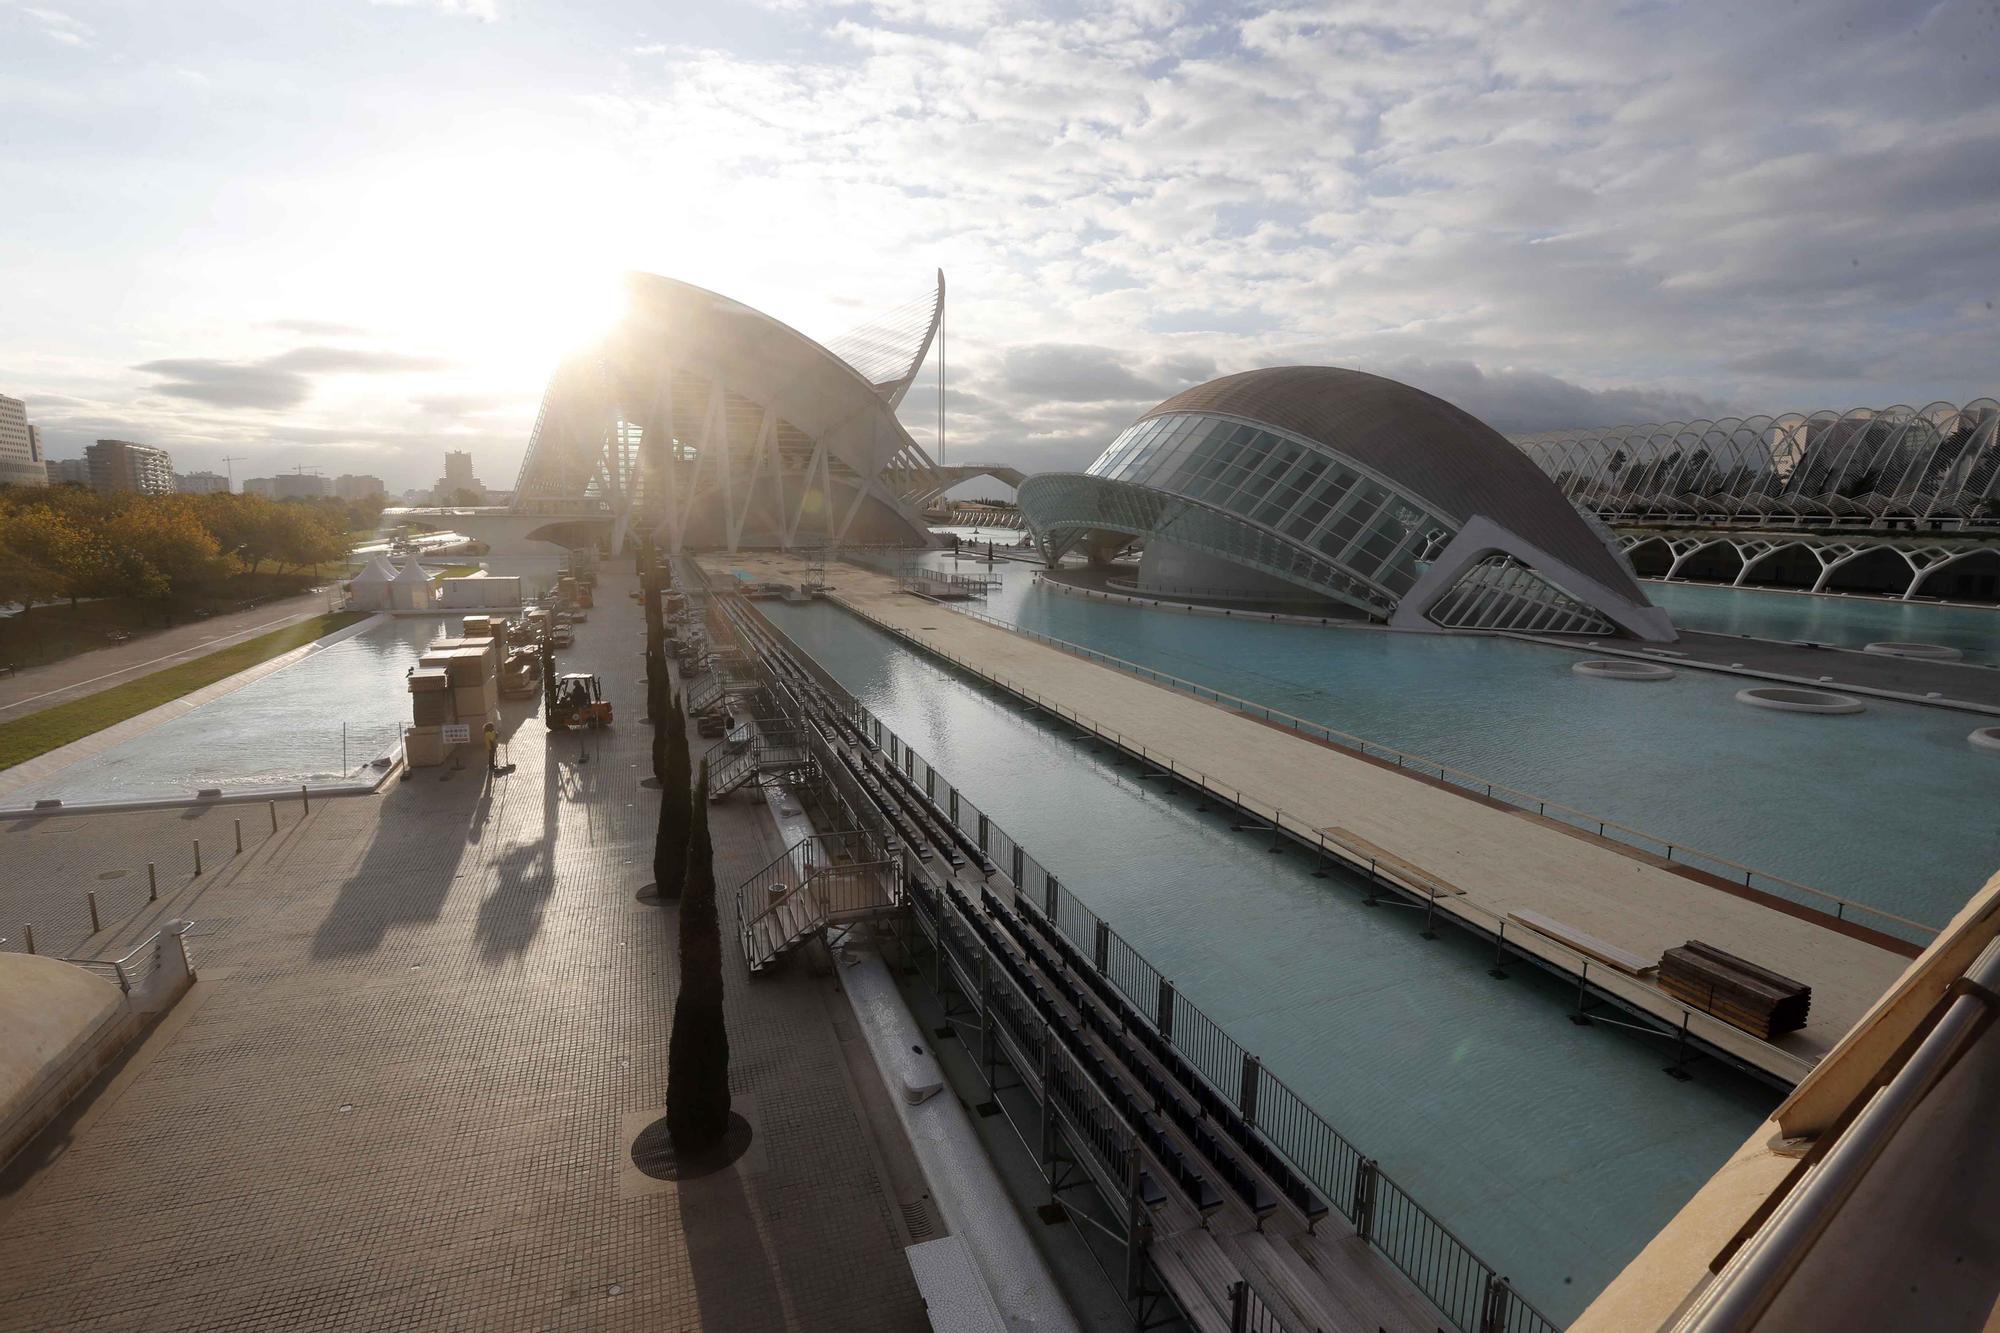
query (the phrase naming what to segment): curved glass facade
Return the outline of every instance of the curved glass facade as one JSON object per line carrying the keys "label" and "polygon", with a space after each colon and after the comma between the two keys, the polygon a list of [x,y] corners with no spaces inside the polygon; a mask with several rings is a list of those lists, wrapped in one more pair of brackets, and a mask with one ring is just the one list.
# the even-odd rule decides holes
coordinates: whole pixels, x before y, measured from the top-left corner
{"label": "curved glass facade", "polygon": [[[1303,546],[1302,563],[1324,565],[1358,587],[1371,590],[1369,605],[1392,604],[1414,585],[1422,558],[1457,530],[1457,524],[1441,516],[1431,505],[1321,444],[1265,426],[1217,415],[1188,413],[1150,416],[1124,431],[1084,475],[1175,494],[1225,512],[1287,543]],[[1259,564],[1282,577],[1299,578],[1297,574]],[[1307,581],[1330,591],[1330,584],[1316,577]]]}

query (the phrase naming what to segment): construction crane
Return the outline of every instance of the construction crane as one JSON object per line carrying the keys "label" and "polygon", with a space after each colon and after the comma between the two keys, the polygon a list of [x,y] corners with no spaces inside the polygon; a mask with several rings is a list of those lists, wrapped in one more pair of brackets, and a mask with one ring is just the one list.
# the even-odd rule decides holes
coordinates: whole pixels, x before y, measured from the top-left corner
{"label": "construction crane", "polygon": [[226,456],[221,460],[225,463],[227,487],[230,492],[234,494],[233,473],[233,461],[247,461],[247,456]]}

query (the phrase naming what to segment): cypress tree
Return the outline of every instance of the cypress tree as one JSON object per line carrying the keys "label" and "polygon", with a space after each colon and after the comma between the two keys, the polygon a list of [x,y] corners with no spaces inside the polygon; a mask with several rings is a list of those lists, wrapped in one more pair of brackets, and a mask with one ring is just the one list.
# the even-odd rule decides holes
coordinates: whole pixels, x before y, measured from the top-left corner
{"label": "cypress tree", "polygon": [[647,717],[654,727],[656,732],[662,730],[666,719],[666,702],[671,679],[663,649],[656,644],[649,641],[646,656],[646,679]]}
{"label": "cypress tree", "polygon": [[556,702],[556,676],[554,651],[552,646],[545,637],[538,646],[538,657],[543,691],[544,713],[545,721],[553,715]]}
{"label": "cypress tree", "polygon": [[[660,776],[661,803],[654,856],[654,881],[659,898],[672,899],[682,897],[695,799],[689,788],[689,752],[686,740],[686,727],[678,693],[669,700],[664,727],[657,735],[664,741],[663,770]],[[705,805],[705,788],[699,799]]]}
{"label": "cypress tree", "polygon": [[677,1154],[698,1154],[719,1144],[727,1129],[730,1112],[728,1077],[729,1048],[723,1009],[722,950],[707,810],[708,774],[705,762],[691,800],[692,822],[685,872],[686,891],[679,913],[680,984],[670,1040],[666,1120]]}

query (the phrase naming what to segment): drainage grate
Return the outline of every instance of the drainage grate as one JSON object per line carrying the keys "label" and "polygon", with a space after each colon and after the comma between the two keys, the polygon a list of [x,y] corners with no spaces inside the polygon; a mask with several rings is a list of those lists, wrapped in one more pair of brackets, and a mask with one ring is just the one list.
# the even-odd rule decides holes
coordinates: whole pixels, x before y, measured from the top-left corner
{"label": "drainage grate", "polygon": [[900,1205],[906,1231],[913,1241],[922,1241],[933,1237],[937,1231],[928,1208],[921,1198]]}

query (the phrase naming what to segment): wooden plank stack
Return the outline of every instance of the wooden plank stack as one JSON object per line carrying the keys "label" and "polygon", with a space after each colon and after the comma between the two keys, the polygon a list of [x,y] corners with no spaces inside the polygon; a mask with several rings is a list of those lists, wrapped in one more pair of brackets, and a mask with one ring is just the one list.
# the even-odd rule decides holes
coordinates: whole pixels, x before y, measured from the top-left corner
{"label": "wooden plank stack", "polygon": [[1689,1007],[1699,1009],[1768,1041],[1806,1026],[1811,997],[1810,987],[1702,942],[1692,940],[1683,946],[1666,950],[1661,959],[1657,979],[1666,992]]}

